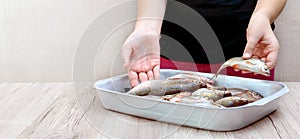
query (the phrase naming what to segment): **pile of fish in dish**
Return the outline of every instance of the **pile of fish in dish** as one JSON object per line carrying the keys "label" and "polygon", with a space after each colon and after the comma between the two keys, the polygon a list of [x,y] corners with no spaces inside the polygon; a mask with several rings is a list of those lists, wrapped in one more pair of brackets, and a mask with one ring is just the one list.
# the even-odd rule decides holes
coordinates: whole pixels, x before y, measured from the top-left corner
{"label": "pile of fish in dish", "polygon": [[144,82],[138,85],[127,92],[128,94],[141,96],[146,97],[155,98],[176,103],[182,103],[194,105],[198,106],[224,107],[235,107],[244,105],[258,100],[264,97],[256,92],[247,89],[237,88],[230,88],[214,86],[214,82],[208,78],[195,74],[181,73],[168,78],[164,80],[152,80]]}

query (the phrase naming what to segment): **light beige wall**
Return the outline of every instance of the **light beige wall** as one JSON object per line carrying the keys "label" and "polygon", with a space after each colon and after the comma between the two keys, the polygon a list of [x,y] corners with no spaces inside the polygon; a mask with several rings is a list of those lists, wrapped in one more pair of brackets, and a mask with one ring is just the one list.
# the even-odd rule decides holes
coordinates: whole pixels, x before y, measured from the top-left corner
{"label": "light beige wall", "polygon": [[275,79],[282,81],[300,81],[300,60],[299,62],[300,56],[300,12],[299,8],[300,2],[299,0],[288,0],[287,4],[284,10],[278,18],[276,22],[276,27],[275,32],[277,35],[281,48],[277,65]]}
{"label": "light beige wall", "polygon": [[[0,0],[0,82],[25,82],[48,81],[72,81],[72,67],[75,51],[82,35],[90,24],[107,9],[126,0],[28,0],[24,1],[16,0]],[[129,15],[134,13],[128,12]],[[114,19],[118,17],[110,17]]]}
{"label": "light beige wall", "polygon": [[[24,1],[14,0],[0,0],[0,82],[29,82],[52,81],[72,81],[72,66],[74,59],[75,50],[82,36],[91,23],[108,8],[121,2],[125,2],[125,0],[28,0]],[[298,61],[300,58],[299,50],[300,38],[300,12],[297,8],[300,2],[296,0],[289,0],[286,8],[277,21],[276,33],[282,47],[277,68],[276,79],[283,81],[300,81],[300,73],[296,71],[300,69],[300,65]],[[98,78],[108,77],[112,74],[118,74],[126,72],[121,65],[119,54],[119,47],[133,27],[132,23],[118,29],[103,42],[105,47],[98,53],[95,65],[95,77]],[[134,14],[134,5],[128,8],[128,16]],[[111,18],[117,18],[120,15],[115,15]]]}

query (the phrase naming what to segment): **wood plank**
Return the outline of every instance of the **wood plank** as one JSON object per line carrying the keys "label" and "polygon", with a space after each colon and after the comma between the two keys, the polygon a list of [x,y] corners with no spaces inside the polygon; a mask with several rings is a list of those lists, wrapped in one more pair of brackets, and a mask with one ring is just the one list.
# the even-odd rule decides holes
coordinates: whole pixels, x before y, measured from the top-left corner
{"label": "wood plank", "polygon": [[[212,139],[217,137],[218,138],[230,139],[235,138],[239,138],[252,139],[254,138],[263,139],[267,138],[278,139],[279,137],[274,128],[271,122],[268,117],[265,118],[249,126],[239,130],[235,131],[222,132],[210,131],[206,130],[187,127],[170,124],[163,123],[149,120],[148,121],[144,119],[140,119],[141,123],[139,127],[139,132],[138,130],[139,137],[137,138],[165,138],[163,137],[172,138],[192,138],[196,137]],[[267,133],[261,134],[262,131],[268,131]]]}
{"label": "wood plank", "polygon": [[[84,134],[79,134],[77,130],[80,121],[84,118],[82,113],[76,102],[75,93],[74,89],[72,85],[68,86],[65,86],[65,90],[64,94],[59,97],[58,101],[57,101],[44,112],[29,126],[17,137],[20,138],[73,138],[84,137]],[[93,130],[89,130],[88,133],[91,134],[93,133]],[[87,127],[89,126],[85,125],[82,127],[89,128]]]}
{"label": "wood plank", "polygon": [[[97,94],[97,90],[93,89],[89,86],[86,88],[82,90],[84,91],[79,91],[78,103],[84,112],[85,118],[93,128],[97,130],[99,134],[96,136],[98,137],[102,135],[111,138],[136,138],[137,134],[138,120],[138,118],[131,116],[110,111],[103,108],[100,99],[99,99]],[[79,127],[78,130],[82,130],[86,127]]]}
{"label": "wood plank", "polygon": [[[30,137],[31,138],[94,138],[101,138],[112,137],[112,135],[119,138],[124,137],[124,134],[116,134],[116,132],[121,131],[125,133],[126,137],[131,138],[136,138],[136,133],[132,129],[132,125],[129,129],[127,122],[133,121],[137,120],[137,118],[113,112],[103,109],[98,98],[97,97],[94,89],[91,89],[90,85],[87,86],[89,87],[79,91],[77,90],[70,90],[63,95],[58,101],[45,112],[26,129],[19,137],[24,138]],[[120,121],[127,121],[124,123],[118,121]]]}
{"label": "wood plank", "polygon": [[59,95],[63,94],[66,83],[39,83],[41,84],[33,83],[22,83],[14,84],[7,83],[0,84],[0,114],[1,112],[0,119],[0,138],[14,138],[24,130],[28,126],[48,107],[54,102],[55,102]]}
{"label": "wood plank", "polygon": [[281,138],[300,138],[300,132],[299,134],[300,124],[300,102],[299,104],[300,96],[300,92],[299,94],[300,87],[300,83],[298,82],[289,82],[285,83],[287,84],[290,90],[290,92],[284,96],[282,98],[280,102],[280,108],[277,110],[278,111],[270,116],[272,119],[273,123],[276,128],[277,132],[279,133]]}

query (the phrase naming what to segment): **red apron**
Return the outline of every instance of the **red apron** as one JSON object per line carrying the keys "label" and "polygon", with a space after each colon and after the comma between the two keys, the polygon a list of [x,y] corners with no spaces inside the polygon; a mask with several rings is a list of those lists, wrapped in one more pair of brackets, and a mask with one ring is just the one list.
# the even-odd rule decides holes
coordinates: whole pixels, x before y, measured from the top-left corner
{"label": "red apron", "polygon": [[[182,70],[195,71],[209,73],[216,73],[219,68],[220,68],[221,64],[197,64],[190,62],[182,62],[169,60],[162,57],[160,59],[160,65],[161,69],[175,69]],[[260,79],[265,80],[269,80],[274,81],[274,74],[275,68],[271,70],[271,72],[270,76],[258,75],[260,74],[255,75],[252,73],[242,74],[240,70],[239,72],[234,71],[234,69],[230,67],[227,68],[222,70],[220,74],[224,74],[226,75],[243,77],[248,78]]]}

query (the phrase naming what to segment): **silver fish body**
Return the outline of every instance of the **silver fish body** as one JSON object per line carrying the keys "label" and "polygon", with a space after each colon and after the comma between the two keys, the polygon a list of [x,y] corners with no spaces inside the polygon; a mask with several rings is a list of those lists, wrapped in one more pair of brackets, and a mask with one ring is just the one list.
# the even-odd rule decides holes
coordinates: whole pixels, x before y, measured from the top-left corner
{"label": "silver fish body", "polygon": [[223,106],[215,103],[210,99],[198,96],[186,96],[188,97],[184,97],[179,99],[175,99],[172,101],[171,99],[171,102],[183,103],[187,104],[191,104],[195,106],[201,106],[215,108],[220,108],[225,106]]}
{"label": "silver fish body", "polygon": [[231,96],[230,92],[223,90],[210,90],[206,88],[201,88],[197,90],[192,93],[193,96],[199,96],[205,98],[212,99],[210,100],[216,101],[222,98],[229,96]]}
{"label": "silver fish body", "polygon": [[167,78],[167,80],[171,80],[182,79],[188,79],[197,80],[204,83],[209,84],[213,84],[213,81],[209,79],[206,77],[199,75],[187,73],[179,73],[181,74],[177,74],[173,76]]}
{"label": "silver fish body", "polygon": [[198,80],[184,79],[179,79],[177,80],[150,80],[142,83],[136,86],[127,92],[128,94],[135,95],[143,96],[146,95],[155,95],[160,96],[174,94],[179,93],[185,91],[192,92],[200,88],[205,87],[206,87],[206,84],[202,82],[196,81]]}
{"label": "silver fish body", "polygon": [[256,92],[248,90],[242,93],[238,93],[233,96],[243,97],[241,98],[246,98],[249,102],[253,102],[263,98],[263,96],[262,96]]}
{"label": "silver fish body", "polygon": [[212,79],[218,76],[218,75],[221,71],[222,70],[227,67],[232,67],[238,69],[245,70],[256,73],[267,76],[270,76],[270,70],[267,66],[265,62],[259,59],[255,58],[253,58],[245,60],[241,57],[235,57],[228,60],[223,64],[222,65],[215,75],[210,79]]}
{"label": "silver fish body", "polygon": [[221,90],[225,91],[226,89],[226,87],[222,86],[214,86],[210,84],[207,84],[207,89],[214,90]]}
{"label": "silver fish body", "polygon": [[240,97],[245,98],[250,102],[253,102],[263,98],[263,96],[258,93],[257,92],[246,89],[238,88],[227,88],[226,91],[228,91],[232,96],[236,96]]}
{"label": "silver fish body", "polygon": [[181,98],[180,99],[175,102],[188,103],[211,103],[211,101],[209,99],[195,96],[189,96]]}
{"label": "silver fish body", "polygon": [[184,98],[192,95],[192,92],[182,92],[177,94],[174,96],[174,97],[169,100],[169,101],[174,102],[180,102],[182,98]]}
{"label": "silver fish body", "polygon": [[172,94],[170,95],[166,95],[162,96],[162,100],[165,100],[169,101],[176,96],[176,94]]}
{"label": "silver fish body", "polygon": [[232,97],[226,97],[218,100],[214,103],[221,105],[225,107],[234,107],[241,106],[247,104],[248,104],[248,100],[245,98],[234,96],[230,96]]}

